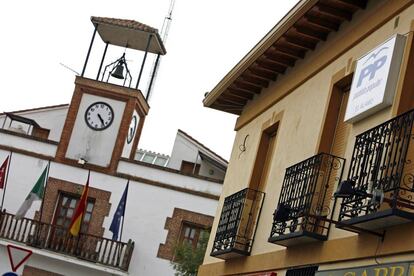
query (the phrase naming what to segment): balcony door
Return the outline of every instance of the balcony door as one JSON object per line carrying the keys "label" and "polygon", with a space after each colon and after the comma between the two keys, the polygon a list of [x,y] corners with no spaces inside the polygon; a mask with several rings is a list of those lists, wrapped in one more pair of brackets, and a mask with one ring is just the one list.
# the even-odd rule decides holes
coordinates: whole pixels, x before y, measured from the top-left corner
{"label": "balcony door", "polygon": [[[68,193],[60,193],[54,217],[53,224],[50,234],[50,238],[49,247],[53,248],[62,247],[62,243],[69,243],[65,246],[71,247],[70,242],[71,238],[69,232],[69,227],[75,212],[81,198],[77,195],[73,195]],[[89,224],[91,219],[94,203],[92,200],[88,200],[85,213],[83,219],[81,227],[81,233],[87,233]]]}
{"label": "balcony door", "polygon": [[343,157],[345,153],[351,125],[344,122],[345,114],[349,96],[349,89],[339,91],[341,100],[340,101],[340,105],[335,130],[330,152],[333,155]]}

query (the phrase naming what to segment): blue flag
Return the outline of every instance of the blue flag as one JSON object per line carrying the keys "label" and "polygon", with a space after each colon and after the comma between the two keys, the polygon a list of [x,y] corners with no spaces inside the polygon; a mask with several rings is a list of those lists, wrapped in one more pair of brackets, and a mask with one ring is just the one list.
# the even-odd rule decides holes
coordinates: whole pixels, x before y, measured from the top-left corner
{"label": "blue flag", "polygon": [[124,217],[128,190],[129,184],[129,180],[128,183],[125,189],[117,208],[115,213],[111,224],[109,229],[113,234],[112,240],[118,240],[119,229],[120,227],[121,221],[121,217]]}

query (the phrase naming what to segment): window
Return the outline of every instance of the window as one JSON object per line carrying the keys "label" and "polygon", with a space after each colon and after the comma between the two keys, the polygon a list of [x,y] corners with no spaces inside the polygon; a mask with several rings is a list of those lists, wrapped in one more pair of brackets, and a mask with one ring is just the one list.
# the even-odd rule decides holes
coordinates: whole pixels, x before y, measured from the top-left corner
{"label": "window", "polygon": [[156,160],[155,160],[154,164],[160,166],[165,166],[168,160],[168,159],[161,157],[157,156]]}
{"label": "window", "polygon": [[181,242],[185,241],[192,244],[195,248],[199,244],[200,238],[202,236],[204,231],[211,228],[214,219],[215,218],[211,216],[182,209],[175,208],[171,217],[167,217],[165,224],[165,228],[168,232],[165,243],[160,245],[158,250],[157,257],[168,260],[174,260],[174,250],[177,242]]}
{"label": "window", "polygon": [[[63,227],[64,229],[68,229],[72,220],[73,215],[79,202],[80,198],[79,196],[71,195],[72,194],[61,193],[59,199],[55,214],[54,224]],[[86,210],[83,219],[83,224],[82,222],[81,232],[86,233],[88,229],[89,223],[91,219],[94,205],[94,201],[92,199],[88,199]]]}
{"label": "window", "polygon": [[314,276],[318,269],[318,266],[309,266],[311,267],[307,267],[295,269],[291,269],[287,270],[286,275],[287,276]]}
{"label": "window", "polygon": [[201,238],[203,234],[207,234],[208,230],[203,227],[184,222],[182,225],[181,231],[180,240],[181,243],[186,242],[192,245],[193,248],[196,248],[199,244],[200,238]]}
{"label": "window", "polygon": [[154,160],[155,156],[155,155],[150,154],[146,153],[143,158],[142,161],[148,163],[152,164]]}
{"label": "window", "polygon": [[141,161],[142,158],[144,154],[143,152],[138,151],[137,153],[136,151],[136,155],[135,159],[139,161]]}
{"label": "window", "polygon": [[186,174],[193,174],[198,175],[199,173],[200,168],[200,164],[196,164],[192,162],[184,161],[182,161],[181,166],[181,167],[180,171]]}

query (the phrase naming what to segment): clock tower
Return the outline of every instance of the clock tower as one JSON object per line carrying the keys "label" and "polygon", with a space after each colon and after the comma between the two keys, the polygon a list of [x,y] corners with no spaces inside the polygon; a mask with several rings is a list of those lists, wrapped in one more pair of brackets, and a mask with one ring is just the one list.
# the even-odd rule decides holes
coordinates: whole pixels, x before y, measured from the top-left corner
{"label": "clock tower", "polygon": [[[164,46],[157,30],[136,21],[110,18],[92,17],[91,20],[95,28],[81,76],[77,76],[75,82],[75,88],[69,108],[56,156],[56,160],[73,165],[86,162],[85,166],[109,173],[114,173],[121,158],[133,159],[136,151],[145,118],[149,110],[148,99],[150,91],[148,90],[145,98],[139,87],[140,82],[148,53],[157,55],[156,61],[166,53]],[[98,33],[105,45],[100,64],[95,72],[96,78],[86,78],[86,70],[93,47],[96,33]],[[136,77],[132,76],[127,64],[126,49],[138,51],[142,58],[142,62]],[[125,51],[120,58],[103,67],[109,45],[124,47]],[[155,73],[152,72],[151,82]]]}

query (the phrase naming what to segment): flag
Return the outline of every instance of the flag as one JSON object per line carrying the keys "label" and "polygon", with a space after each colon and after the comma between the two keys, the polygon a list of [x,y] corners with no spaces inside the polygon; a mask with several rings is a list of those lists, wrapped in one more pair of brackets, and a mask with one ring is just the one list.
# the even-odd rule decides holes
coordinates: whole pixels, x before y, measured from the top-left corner
{"label": "flag", "polygon": [[89,175],[88,173],[88,178],[85,186],[83,190],[81,198],[79,203],[72,218],[71,224],[70,224],[69,228],[70,233],[74,236],[78,236],[79,233],[81,229],[81,225],[86,208],[89,186]]}
{"label": "flag", "polygon": [[124,217],[128,190],[129,185],[129,181],[128,183],[121,198],[115,213],[111,224],[109,229],[113,234],[112,240],[118,240],[118,235],[121,221],[121,217]]}
{"label": "flag", "polygon": [[9,158],[9,156],[7,156],[7,157],[3,163],[0,168],[0,189],[3,189],[4,187],[5,182],[6,174]]}
{"label": "flag", "polygon": [[15,216],[16,219],[20,219],[23,218],[32,205],[33,201],[38,200],[42,200],[44,193],[44,186],[46,179],[47,171],[48,167],[46,167],[41,175],[35,184],[23,203],[20,207]]}

